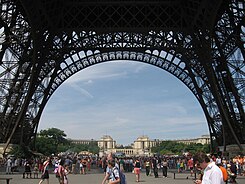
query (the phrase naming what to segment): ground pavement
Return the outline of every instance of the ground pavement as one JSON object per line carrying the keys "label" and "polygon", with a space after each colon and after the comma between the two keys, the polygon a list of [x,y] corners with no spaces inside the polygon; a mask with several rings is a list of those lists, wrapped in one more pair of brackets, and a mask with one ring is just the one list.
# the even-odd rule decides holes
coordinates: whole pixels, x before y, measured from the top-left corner
{"label": "ground pavement", "polygon": [[[172,172],[168,173],[168,177],[163,179],[161,174],[160,173],[159,178],[155,178],[154,176],[146,176],[144,172],[142,172],[140,178],[140,182],[138,183],[145,184],[193,184],[193,181],[194,177],[190,177],[190,173],[180,173],[182,174],[177,173],[175,174],[175,178],[174,180],[174,175]],[[77,174],[78,175],[68,174],[69,184],[101,184],[102,179],[103,181],[104,174],[100,172],[91,172],[85,175],[81,175]],[[0,177],[0,178],[7,177],[11,177],[12,179],[9,184],[37,184],[40,180],[40,174],[38,179],[24,179],[22,178],[22,174],[16,173],[9,175],[2,173],[1,172]],[[135,175],[132,173],[126,173],[127,183],[128,184],[136,184],[135,179]],[[58,184],[58,181],[54,174],[50,174],[50,179],[49,184]],[[238,184],[245,184],[245,177],[240,177],[236,180]],[[7,182],[5,181],[0,180],[0,184],[4,184]],[[46,181],[44,181],[43,184],[46,184]],[[187,178],[188,175],[188,180]]]}
{"label": "ground pavement", "polygon": [[[176,179],[173,179],[173,174],[169,174],[168,178],[162,178],[160,175],[158,179],[153,176],[146,176],[143,172],[139,183],[146,184],[160,184],[164,183],[169,184],[193,184],[193,180],[190,178],[191,179],[186,179],[186,175],[181,174],[178,178],[178,176],[176,173]],[[103,179],[104,175],[103,173],[89,173],[91,174],[82,175],[78,175],[80,174],[74,175],[72,174],[68,175],[69,184],[100,184]],[[27,178],[29,179],[23,179],[21,174],[14,174],[12,175],[0,175],[1,179],[3,177],[9,177],[13,178],[10,182],[10,184],[36,184],[40,181],[40,177],[39,179],[33,179]],[[128,184],[136,184],[135,179],[135,175],[132,173],[126,173],[127,183]],[[58,184],[58,181],[54,174],[50,174],[50,179],[49,184]],[[0,180],[0,184],[5,184],[6,182]],[[46,184],[46,181],[44,181],[43,184]]]}

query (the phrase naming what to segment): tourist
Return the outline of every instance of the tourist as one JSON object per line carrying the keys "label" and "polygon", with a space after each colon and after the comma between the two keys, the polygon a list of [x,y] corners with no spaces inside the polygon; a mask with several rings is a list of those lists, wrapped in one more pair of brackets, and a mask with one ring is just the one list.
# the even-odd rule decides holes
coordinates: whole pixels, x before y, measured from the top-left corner
{"label": "tourist", "polygon": [[229,163],[227,165],[227,170],[230,180],[229,178],[229,183],[236,183],[237,171],[236,165],[233,163],[232,158]]}
{"label": "tourist", "polygon": [[68,176],[66,176],[70,173],[69,166],[70,165],[65,165],[64,168],[64,184],[68,184]]}
{"label": "tourist", "polygon": [[155,178],[158,178],[158,166],[159,168],[158,160],[155,156],[152,161],[152,166]]}
{"label": "tourist", "polygon": [[108,162],[108,167],[110,168],[111,172],[109,178],[109,183],[107,184],[119,184],[120,182],[119,168],[117,166],[116,168],[116,163],[114,159],[110,160]]}
{"label": "tourist", "polygon": [[31,170],[31,162],[27,160],[26,161],[24,164],[24,169],[23,178],[26,178],[24,177],[28,178],[29,175],[30,179],[32,177]]}
{"label": "tourist", "polygon": [[12,173],[11,169],[12,165],[12,161],[10,157],[9,157],[6,162],[6,174],[11,174]]}
{"label": "tourist", "polygon": [[180,173],[181,172],[180,167],[181,160],[179,159],[178,159],[176,164],[178,173]]}
{"label": "tourist", "polygon": [[179,172],[183,172],[184,170],[184,159],[180,159],[180,161]]}
{"label": "tourist", "polygon": [[194,172],[193,169],[194,167],[193,162],[193,158],[192,158],[190,159],[189,159],[187,163],[190,170],[191,175],[192,177]]}
{"label": "tourist", "polygon": [[86,170],[88,162],[87,163],[87,158],[85,158],[81,160],[82,164],[82,174],[86,175],[84,174],[86,174]]}
{"label": "tourist", "polygon": [[49,184],[49,165],[51,164],[51,160],[49,156],[45,162],[44,160],[43,167],[43,173],[42,171],[41,179],[39,183],[40,184],[46,179],[47,183],[48,184]]}
{"label": "tourist", "polygon": [[119,161],[119,167],[122,172],[124,172],[124,167],[125,163],[123,158],[120,158]]}
{"label": "tourist", "polygon": [[168,163],[166,159],[164,158],[161,163],[161,166],[163,174],[163,178],[167,178],[167,173]]}
{"label": "tourist", "polygon": [[140,176],[140,172],[141,166],[140,162],[138,158],[136,158],[134,165],[134,173],[136,177],[136,182],[139,182]]}
{"label": "tourist", "polygon": [[222,172],[219,167],[214,163],[216,162],[210,162],[210,158],[204,153],[200,152],[193,157],[194,161],[194,163],[199,165],[200,168],[204,170],[202,180],[195,180],[195,183],[198,184],[224,184]]}
{"label": "tourist", "polygon": [[77,157],[74,157],[72,161],[72,171],[70,171],[74,174],[78,173],[76,171]]}
{"label": "tourist", "polygon": [[222,166],[222,163],[218,163],[220,164],[215,164],[221,169],[223,177],[223,180],[226,184],[228,181],[228,173],[226,168]]}
{"label": "tourist", "polygon": [[150,174],[151,168],[151,164],[148,158],[147,158],[145,163],[146,175],[147,176],[151,175]]}
{"label": "tourist", "polygon": [[60,160],[56,174],[56,178],[57,178],[60,184],[64,184],[65,174],[65,167],[64,169],[65,160],[66,159],[62,158]]}
{"label": "tourist", "polygon": [[245,155],[242,159],[241,157],[242,167],[242,176],[245,176]]}
{"label": "tourist", "polygon": [[[109,180],[112,173],[112,170],[110,166],[109,168],[109,162],[113,160],[115,161],[114,156],[112,153],[109,153],[107,157],[107,166],[104,178],[102,182],[102,184],[103,184],[108,180]],[[119,169],[119,165],[116,163],[115,162],[115,167]]]}
{"label": "tourist", "polygon": [[79,158],[78,161],[79,159],[79,164],[80,174],[83,174],[83,166],[82,159]]}

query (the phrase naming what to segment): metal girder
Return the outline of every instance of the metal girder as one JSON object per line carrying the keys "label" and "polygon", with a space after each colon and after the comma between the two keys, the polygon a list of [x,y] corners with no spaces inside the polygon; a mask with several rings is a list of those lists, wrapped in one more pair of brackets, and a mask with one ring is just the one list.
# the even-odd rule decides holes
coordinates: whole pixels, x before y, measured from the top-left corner
{"label": "metal girder", "polygon": [[[28,144],[35,136],[40,118],[44,108],[49,99],[58,87],[67,79],[74,74],[92,65],[113,60],[132,60],[150,64],[167,71],[183,82],[197,98],[201,105],[207,120],[212,141],[216,141],[219,145],[237,144],[242,150],[241,145],[245,143],[245,122],[244,118],[245,96],[245,66],[244,62],[245,54],[245,3],[240,0],[221,1],[191,0],[184,1],[178,0],[155,0],[97,1],[73,0],[69,1],[61,0],[1,0],[0,7],[0,114],[0,122],[2,129],[0,136],[0,141],[7,145],[11,142]],[[23,132],[27,133],[26,139],[21,139]]]}

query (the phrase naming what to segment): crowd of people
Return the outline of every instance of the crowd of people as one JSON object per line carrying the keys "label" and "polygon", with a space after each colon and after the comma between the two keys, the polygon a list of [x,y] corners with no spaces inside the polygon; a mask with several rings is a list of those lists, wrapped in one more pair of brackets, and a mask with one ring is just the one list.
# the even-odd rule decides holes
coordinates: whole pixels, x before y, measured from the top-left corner
{"label": "crowd of people", "polygon": [[54,156],[46,158],[24,159],[9,157],[1,162],[6,168],[6,174],[10,174],[20,169],[18,168],[24,168],[23,178],[31,178],[33,174],[37,173],[41,174],[41,179],[39,183],[40,184],[45,180],[49,181],[49,176],[50,172],[54,172],[60,184],[68,184],[68,174],[81,174],[83,175],[90,171],[91,167],[101,169],[106,174],[102,184],[109,178],[112,177],[117,178],[118,173],[111,174],[108,171],[115,167],[119,169],[120,172],[131,172],[135,174],[135,181],[139,182],[142,169],[144,169],[147,177],[152,175],[156,178],[160,176],[164,178],[168,177],[168,169],[175,169],[178,173],[185,172],[190,172],[190,177],[195,173],[199,173],[200,175],[196,181],[197,184],[206,184],[207,176],[207,168],[217,170],[218,166],[220,172],[218,174],[222,173],[222,178],[223,182],[236,183],[236,176],[245,176],[245,157],[239,155],[228,160],[220,156],[203,154],[198,156],[192,155],[178,157],[168,156],[138,157],[126,157],[120,158],[104,156],[103,157],[85,156]]}
{"label": "crowd of people", "polygon": [[195,184],[211,184],[209,183],[215,184],[232,183],[236,183],[236,178],[238,175],[243,176],[245,176],[245,155],[243,158],[239,155],[233,158],[229,159],[222,158],[221,156],[209,155],[200,152],[200,153],[195,154],[193,158],[195,166],[196,169],[199,170],[199,176],[197,180],[195,180]]}

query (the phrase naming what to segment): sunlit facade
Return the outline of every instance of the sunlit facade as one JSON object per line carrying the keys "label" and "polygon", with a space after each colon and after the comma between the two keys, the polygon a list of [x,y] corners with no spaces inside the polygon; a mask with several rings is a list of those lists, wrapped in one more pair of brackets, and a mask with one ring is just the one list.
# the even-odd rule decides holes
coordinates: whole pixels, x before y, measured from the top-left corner
{"label": "sunlit facade", "polygon": [[92,139],[93,140],[71,140],[73,143],[78,144],[88,144],[92,142],[90,141],[97,142],[99,149],[100,147],[100,151],[99,155],[102,156],[111,152],[114,153],[122,153],[126,155],[127,156],[138,156],[136,155],[143,156],[150,156],[152,155],[151,148],[165,141],[175,141],[179,143],[189,144],[194,143],[206,144],[210,144],[210,136],[208,135],[202,135],[202,136],[198,138],[188,139],[168,140],[164,140],[156,139],[151,140],[148,136],[144,135],[137,138],[132,145],[132,148],[119,148],[116,146],[116,142],[112,137],[108,135],[104,135],[101,139],[97,141]]}

